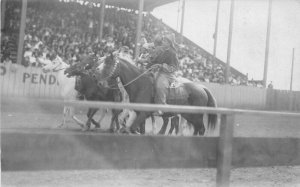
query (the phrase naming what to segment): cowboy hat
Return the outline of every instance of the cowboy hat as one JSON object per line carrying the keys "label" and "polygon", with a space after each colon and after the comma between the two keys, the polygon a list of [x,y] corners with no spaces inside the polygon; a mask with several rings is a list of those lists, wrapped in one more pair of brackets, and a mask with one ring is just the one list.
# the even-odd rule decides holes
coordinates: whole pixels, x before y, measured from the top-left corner
{"label": "cowboy hat", "polygon": [[175,38],[175,34],[173,33],[169,33],[164,35],[164,39],[166,39],[170,44],[173,48],[176,47],[180,46],[179,45],[178,43],[177,45]]}

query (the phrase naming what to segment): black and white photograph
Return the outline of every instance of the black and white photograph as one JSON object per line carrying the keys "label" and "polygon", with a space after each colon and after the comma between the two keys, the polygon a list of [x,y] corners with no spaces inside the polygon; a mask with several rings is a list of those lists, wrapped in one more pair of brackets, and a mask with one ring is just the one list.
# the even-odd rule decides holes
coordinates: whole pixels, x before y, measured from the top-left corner
{"label": "black and white photograph", "polygon": [[200,187],[300,187],[300,0],[1,0],[1,40],[0,62],[1,187]]}

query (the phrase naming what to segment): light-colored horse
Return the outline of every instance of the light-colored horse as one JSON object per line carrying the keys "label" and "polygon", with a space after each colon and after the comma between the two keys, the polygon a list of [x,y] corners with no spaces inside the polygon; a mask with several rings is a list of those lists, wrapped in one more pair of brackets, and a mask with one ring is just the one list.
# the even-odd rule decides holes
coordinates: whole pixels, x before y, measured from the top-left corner
{"label": "light-colored horse", "polygon": [[[58,55],[53,61],[50,60],[45,58],[39,57],[41,58],[37,58],[37,61],[43,65],[42,70],[46,73],[50,71],[55,72],[57,72],[57,79],[59,83],[60,92],[61,96],[64,100],[76,100],[77,92],[75,89],[75,85],[76,81],[75,77],[68,78],[64,73],[64,69],[65,69],[70,66],[62,60]],[[68,106],[64,106],[63,113],[63,119],[62,123],[59,127],[65,126],[66,122],[66,118],[67,116],[71,116],[74,121],[82,128],[84,128],[84,123],[75,116],[74,111],[74,107]]]}

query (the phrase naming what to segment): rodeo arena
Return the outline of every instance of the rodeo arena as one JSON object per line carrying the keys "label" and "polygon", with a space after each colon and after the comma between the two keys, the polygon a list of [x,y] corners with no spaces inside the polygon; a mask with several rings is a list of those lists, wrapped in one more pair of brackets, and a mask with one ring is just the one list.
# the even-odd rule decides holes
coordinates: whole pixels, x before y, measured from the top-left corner
{"label": "rodeo arena", "polygon": [[[183,35],[184,24],[185,6],[190,0],[1,0],[1,62],[0,67],[1,93],[1,186],[126,186],[130,187],[141,186],[179,186],[273,186],[300,186],[300,92],[291,90],[278,90],[267,84],[267,71],[264,69],[264,79],[260,81],[249,80],[248,76],[230,65],[230,53],[234,5],[240,0],[228,0],[230,9],[227,57],[227,62],[222,62],[215,53],[217,42],[219,6],[225,0],[216,0],[216,31],[214,35],[214,52],[211,53]],[[181,10],[177,18],[180,22],[180,31],[172,28],[153,14],[153,10],[171,3],[177,3]],[[269,52],[271,9],[276,0],[266,0],[267,5],[265,68],[267,68]]]}

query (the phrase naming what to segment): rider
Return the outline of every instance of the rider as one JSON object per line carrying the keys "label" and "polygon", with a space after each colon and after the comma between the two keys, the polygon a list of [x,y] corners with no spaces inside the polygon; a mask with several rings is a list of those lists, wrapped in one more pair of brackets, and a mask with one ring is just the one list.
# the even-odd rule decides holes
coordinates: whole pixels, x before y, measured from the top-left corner
{"label": "rider", "polygon": [[[155,103],[160,104],[166,104],[166,98],[169,85],[175,80],[175,73],[178,69],[179,63],[176,52],[175,45],[175,35],[173,34],[168,34],[162,37],[162,45],[157,47],[154,49],[154,53],[150,57],[150,64],[148,65],[158,65],[159,67],[158,74],[157,72],[155,86],[156,90]],[[162,115],[162,111],[159,111],[155,114]]]}

